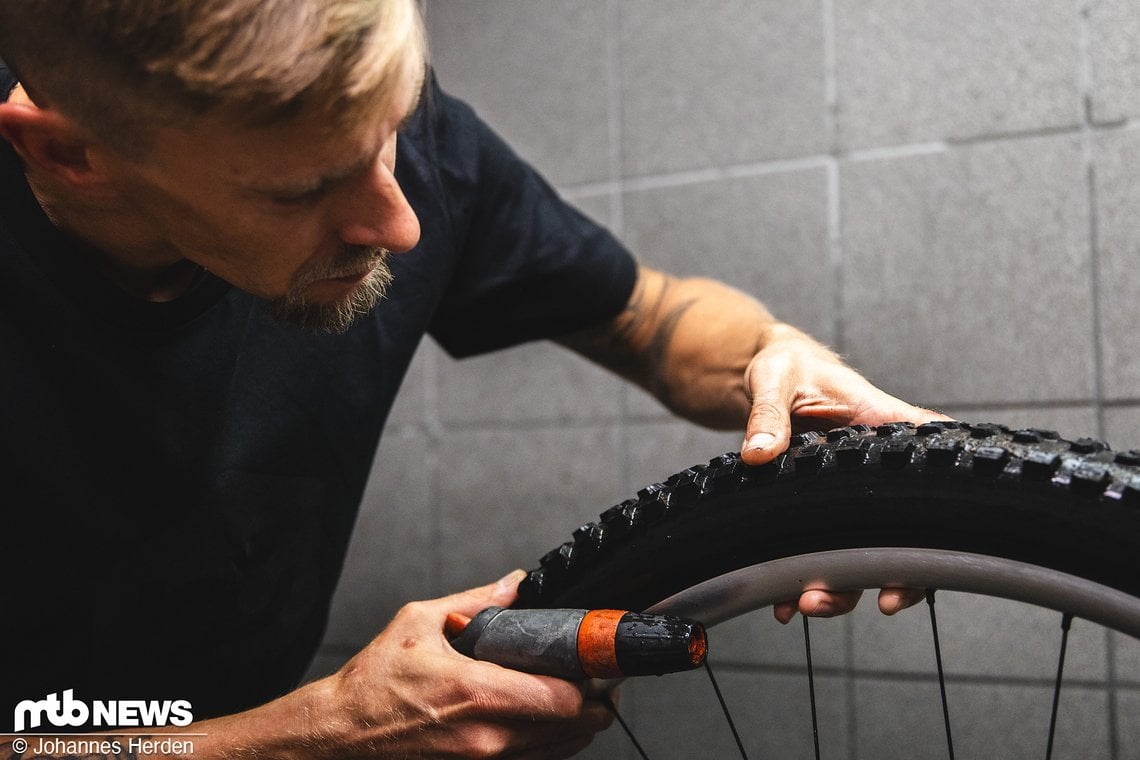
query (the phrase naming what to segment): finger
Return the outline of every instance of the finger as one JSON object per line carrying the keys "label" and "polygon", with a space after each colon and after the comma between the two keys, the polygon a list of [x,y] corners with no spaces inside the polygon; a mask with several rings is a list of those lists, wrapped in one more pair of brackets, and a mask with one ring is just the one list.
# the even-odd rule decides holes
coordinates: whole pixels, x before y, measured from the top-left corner
{"label": "finger", "polygon": [[620,702],[620,682],[616,682],[608,679],[596,679],[592,678],[584,682],[583,687],[583,694],[587,700],[594,700],[604,704],[607,696],[617,706]]}
{"label": "finger", "polygon": [[809,590],[801,594],[798,605],[798,610],[804,615],[814,617],[832,617],[846,614],[855,609],[862,595],[862,590],[838,592],[815,590]]}
{"label": "finger", "polygon": [[564,754],[557,754],[562,746],[568,744],[580,745],[593,735],[563,727],[556,727],[544,723],[484,720],[473,722],[452,722],[449,727],[451,734],[450,740],[438,747],[431,757],[473,757],[516,758],[543,757],[568,757]]}
{"label": "finger", "polygon": [[[865,417],[873,421],[865,424],[880,424],[885,421],[896,422],[908,422],[918,425],[935,420],[948,421],[953,418],[934,410],[911,405],[891,396],[889,401],[875,407],[871,413]],[[853,420],[851,424],[858,424],[864,420],[861,418]]]}
{"label": "finger", "polygon": [[[588,700],[583,705],[582,713],[574,719],[567,721],[547,722],[531,720],[506,721],[502,725],[515,731],[519,737],[514,744],[520,757],[530,757],[532,752],[542,750],[536,757],[567,757],[586,747],[596,734],[609,728],[614,719],[611,711],[599,702]],[[560,754],[567,745],[575,749],[568,754]]]}
{"label": "finger", "polygon": [[870,401],[862,405],[850,419],[848,424],[867,424],[876,425],[885,422],[908,422],[918,425],[934,420],[947,421],[953,419],[934,410],[916,406],[879,390],[868,384],[869,390],[867,396]]}
{"label": "finger", "polygon": [[752,402],[741,451],[742,459],[750,465],[761,465],[770,461],[779,453],[787,448],[791,433],[791,410],[795,385],[790,364],[784,361],[755,362],[750,366],[746,380],[752,395]]}
{"label": "finger", "polygon": [[455,678],[462,681],[469,700],[477,704],[493,706],[495,714],[500,718],[530,722],[544,721],[588,720],[591,724],[605,724],[605,707],[597,702],[584,699],[580,684],[553,677],[527,674],[487,662],[464,659],[466,669]]}
{"label": "finger", "polygon": [[782,624],[787,624],[793,619],[798,610],[798,599],[788,601],[780,602],[773,605],[773,613],[776,620]]}
{"label": "finger", "polygon": [[526,721],[479,720],[471,722],[452,720],[446,728],[450,734],[449,740],[440,747],[446,757],[547,758],[562,758],[571,756],[589,744],[597,731],[574,723],[553,723]]}
{"label": "finger", "polygon": [[[597,732],[607,729],[614,721],[613,710],[604,702],[600,700],[587,698],[583,704],[583,715],[587,729]],[[611,699],[615,710],[620,700],[620,696],[615,688],[615,692]]]}
{"label": "finger", "polygon": [[508,606],[516,600],[518,585],[526,576],[526,572],[517,568],[496,582],[423,603],[434,612],[440,612],[444,615],[450,612],[457,612],[471,617],[489,606]]}
{"label": "finger", "polygon": [[520,584],[527,576],[526,570],[515,569],[495,583],[490,605],[508,607],[518,599],[518,589]]}
{"label": "finger", "polygon": [[925,589],[901,588],[885,588],[880,591],[878,599],[878,605],[881,612],[886,615],[893,615],[902,610],[917,604],[925,598]]}

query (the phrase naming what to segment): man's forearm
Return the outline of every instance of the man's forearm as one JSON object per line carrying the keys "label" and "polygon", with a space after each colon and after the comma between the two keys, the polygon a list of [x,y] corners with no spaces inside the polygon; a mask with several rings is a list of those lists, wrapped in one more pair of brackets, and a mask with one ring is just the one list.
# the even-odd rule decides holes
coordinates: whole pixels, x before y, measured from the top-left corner
{"label": "man's forearm", "polygon": [[707,426],[724,429],[746,428],[742,453],[750,463],[764,463],[786,446],[793,427],[817,429],[858,423],[873,424],[893,420],[930,420],[939,414],[911,406],[879,390],[847,365],[831,350],[793,326],[776,320],[757,300],[720,282],[702,278],[676,278],[642,267],[637,285],[625,310],[606,325],[562,338],[562,343],[644,387],[678,415]]}
{"label": "man's forearm", "polygon": [[607,325],[562,338],[560,342],[650,391],[674,413],[701,424],[722,429],[740,428],[751,404],[745,382],[746,367],[756,354],[780,329],[792,329],[780,324],[757,300],[720,282],[702,278],[676,278],[644,267],[626,309]]}

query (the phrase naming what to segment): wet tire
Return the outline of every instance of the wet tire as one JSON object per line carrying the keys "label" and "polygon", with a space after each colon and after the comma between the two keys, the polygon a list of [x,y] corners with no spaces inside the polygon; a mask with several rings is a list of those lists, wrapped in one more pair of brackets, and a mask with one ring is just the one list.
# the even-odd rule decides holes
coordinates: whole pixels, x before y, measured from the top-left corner
{"label": "wet tire", "polygon": [[[572,539],[548,553],[521,584],[518,606],[646,609],[719,577],[796,558],[804,587],[818,582],[800,568],[812,566],[810,558],[838,553],[892,568],[874,584],[937,584],[942,575],[927,576],[881,558],[938,557],[943,564],[982,565],[972,570],[980,579],[990,573],[984,562],[992,561],[1040,579],[1079,579],[1134,607],[1140,607],[1140,451],[1115,452],[1094,439],[1065,440],[1049,430],[1011,430],[1000,425],[934,422],[918,426],[898,422],[877,427],[857,426],[795,436],[789,449],[766,466],[747,466],[733,453],[689,468],[603,512],[598,520],[576,529]],[[1129,621],[1098,621],[1140,636],[1134,615]],[[1103,603],[1084,604],[1095,616]],[[757,597],[751,606],[775,600]],[[1021,598],[1017,588],[1003,596]]]}

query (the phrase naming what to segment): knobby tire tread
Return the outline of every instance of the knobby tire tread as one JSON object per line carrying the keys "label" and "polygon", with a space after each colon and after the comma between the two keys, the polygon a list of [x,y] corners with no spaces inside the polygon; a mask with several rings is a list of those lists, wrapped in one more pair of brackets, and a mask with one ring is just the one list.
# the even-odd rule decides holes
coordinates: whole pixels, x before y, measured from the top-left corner
{"label": "knobby tire tread", "polygon": [[748,466],[733,452],[686,469],[602,513],[598,520],[579,527],[569,541],[547,553],[521,584],[518,606],[644,609],[669,596],[725,572],[766,561],[822,551],[880,546],[929,548],[997,556],[1072,574],[1140,598],[1140,450],[1117,452],[1096,439],[1067,440],[1048,430],[938,421],[920,425],[893,423],[872,427],[862,425],[794,435],[789,449],[766,466]]}

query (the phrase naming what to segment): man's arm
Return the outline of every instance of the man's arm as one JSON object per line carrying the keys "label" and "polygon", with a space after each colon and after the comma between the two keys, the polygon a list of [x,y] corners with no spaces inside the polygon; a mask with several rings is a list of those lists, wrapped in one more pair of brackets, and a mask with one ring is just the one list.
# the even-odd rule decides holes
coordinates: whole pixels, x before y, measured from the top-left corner
{"label": "man's arm", "polygon": [[[600,701],[584,698],[581,686],[559,679],[525,674],[462,656],[449,647],[444,631],[444,620],[451,611],[471,616],[488,606],[507,606],[515,600],[518,582],[525,574],[518,570],[494,584],[439,599],[406,605],[380,635],[334,674],[308,684],[265,705],[238,714],[200,721],[175,729],[152,729],[146,734],[151,741],[161,740],[164,733],[187,735],[194,750],[171,754],[148,751],[149,744],[134,752],[126,736],[116,736],[121,751],[83,753],[84,760],[184,757],[188,760],[285,760],[296,758],[512,757],[537,759],[571,757],[587,745],[595,733],[607,727],[613,718]],[[38,737],[0,736],[0,759],[36,756]],[[74,757],[72,752],[51,750],[42,757]]]}
{"label": "man's arm", "polygon": [[[678,278],[641,266],[636,286],[624,311],[605,325],[560,338],[561,343],[647,389],[673,412],[699,424],[722,429],[736,429],[745,422],[745,434],[741,452],[746,463],[765,464],[788,446],[792,432],[857,424],[878,424],[890,421],[924,422],[945,416],[906,403],[876,388],[827,348],[799,330],[774,318],[757,300],[720,282],[702,278]],[[854,607],[859,595],[808,591],[797,602],[804,614],[825,615],[844,613]],[[889,615],[922,598],[913,590],[886,589],[880,594],[879,607]],[[776,617],[786,623],[798,607],[791,601],[775,608]]]}

